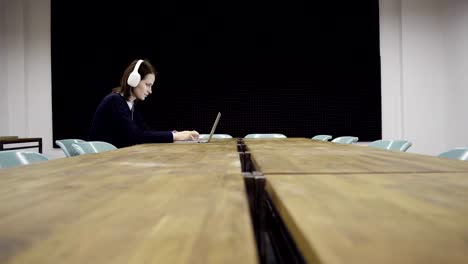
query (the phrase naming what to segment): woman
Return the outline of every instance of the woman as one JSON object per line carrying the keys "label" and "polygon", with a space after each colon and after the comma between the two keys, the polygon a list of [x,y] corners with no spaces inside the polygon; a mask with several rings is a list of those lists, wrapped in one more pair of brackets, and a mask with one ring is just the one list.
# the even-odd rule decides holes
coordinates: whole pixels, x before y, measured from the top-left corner
{"label": "woman", "polygon": [[98,141],[104,141],[110,143],[119,148],[144,143],[164,143],[176,141],[197,140],[199,136],[198,131],[156,131],[148,129],[144,123],[141,116],[135,107],[135,101],[144,101],[146,97],[152,93],[152,88],[157,73],[148,60],[135,60],[125,70],[121,80],[121,86],[115,89],[102,100],[95,113],[92,124],[89,140]]}

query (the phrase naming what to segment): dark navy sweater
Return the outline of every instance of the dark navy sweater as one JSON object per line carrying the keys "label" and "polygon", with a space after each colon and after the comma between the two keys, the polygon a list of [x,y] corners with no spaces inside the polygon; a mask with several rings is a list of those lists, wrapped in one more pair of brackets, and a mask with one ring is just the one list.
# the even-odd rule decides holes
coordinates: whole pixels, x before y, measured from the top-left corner
{"label": "dark navy sweater", "polygon": [[156,131],[148,129],[144,123],[140,115],[135,107],[134,108],[133,114],[124,98],[119,93],[111,93],[102,100],[95,113],[92,124],[88,141],[104,141],[110,143],[119,148],[145,143],[164,143],[173,142],[173,135],[171,131]]}

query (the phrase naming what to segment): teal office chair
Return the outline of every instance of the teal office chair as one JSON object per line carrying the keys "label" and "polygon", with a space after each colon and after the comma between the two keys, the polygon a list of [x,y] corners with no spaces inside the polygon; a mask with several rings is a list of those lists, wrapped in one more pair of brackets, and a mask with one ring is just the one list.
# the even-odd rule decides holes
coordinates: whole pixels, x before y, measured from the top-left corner
{"label": "teal office chair", "polygon": [[264,139],[281,138],[287,138],[284,134],[280,134],[276,133],[271,134],[265,133],[267,134],[256,133],[258,134],[248,134],[243,138],[250,139]]}
{"label": "teal office chair", "polygon": [[74,143],[83,142],[85,142],[86,141],[79,139],[63,139],[61,140],[56,140],[55,143],[61,148],[67,158],[68,157],[80,155],[70,146]]}
{"label": "teal office chair", "polygon": [[100,141],[90,141],[88,142],[80,142],[74,143],[72,144],[72,148],[79,154],[77,155],[82,155],[92,153],[99,153],[113,150],[117,149],[115,146],[109,143]]}
{"label": "teal office chair", "polygon": [[343,144],[351,144],[358,141],[359,138],[358,137],[346,136],[341,136],[343,137],[338,137],[332,140],[332,142]]}
{"label": "teal office chair", "polygon": [[0,151],[0,168],[4,168],[25,165],[46,161],[49,159],[45,156],[41,154],[36,152],[20,151]]}
{"label": "teal office chair", "polygon": [[456,148],[449,150],[438,155],[438,157],[450,159],[460,160],[464,160],[464,161],[468,160],[468,148]]}
{"label": "teal office chair", "polygon": [[[213,139],[223,139],[232,138],[232,136],[228,134],[213,134]],[[210,134],[200,134],[200,139],[208,139]]]}
{"label": "teal office chair", "polygon": [[378,140],[368,144],[369,147],[373,147],[383,149],[390,150],[394,150],[404,152],[412,146],[412,143],[406,140]]}
{"label": "teal office chair", "polygon": [[315,140],[324,141],[328,141],[333,137],[330,135],[317,135],[311,138],[311,139]]}

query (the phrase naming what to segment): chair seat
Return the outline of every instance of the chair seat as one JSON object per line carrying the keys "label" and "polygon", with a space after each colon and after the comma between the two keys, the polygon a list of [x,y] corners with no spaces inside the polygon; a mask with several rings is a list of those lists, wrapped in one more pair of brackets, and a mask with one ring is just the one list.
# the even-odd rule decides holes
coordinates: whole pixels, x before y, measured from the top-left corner
{"label": "chair seat", "polygon": [[311,139],[315,140],[324,141],[328,141],[333,137],[330,135],[317,135],[311,138]]}
{"label": "chair seat", "polygon": [[0,151],[0,168],[5,168],[18,166],[31,164],[46,161],[49,159],[47,157],[41,154],[36,152],[22,151]]}
{"label": "chair seat", "polygon": [[75,143],[81,142],[85,142],[84,140],[78,139],[62,139],[60,140],[56,140],[55,143],[61,148],[64,153],[66,157],[76,156],[79,155],[72,147],[72,144]]}
{"label": "chair seat", "polygon": [[91,141],[87,142],[81,142],[73,143],[72,146],[76,152],[80,155],[88,154],[93,153],[99,153],[113,150],[117,149],[115,146],[109,143],[100,141]]}
{"label": "chair seat", "polygon": [[[232,138],[232,136],[228,134],[213,134],[212,138],[217,139],[221,139]],[[200,139],[208,139],[210,134],[200,134]]]}
{"label": "chair seat", "polygon": [[376,141],[369,143],[368,146],[371,147],[379,148],[383,149],[400,151],[404,152],[411,147],[412,143],[407,140],[376,140]]}
{"label": "chair seat", "polygon": [[338,137],[332,140],[332,142],[342,144],[351,144],[358,141],[359,139],[358,137],[348,136],[341,136],[343,137]]}
{"label": "chair seat", "polygon": [[264,139],[281,138],[287,138],[284,134],[272,133],[263,133],[265,134],[259,133],[256,133],[252,134],[248,134],[243,138],[258,139]]}
{"label": "chair seat", "polygon": [[438,155],[438,157],[450,159],[461,160],[468,160],[468,148],[456,148],[449,150]]}

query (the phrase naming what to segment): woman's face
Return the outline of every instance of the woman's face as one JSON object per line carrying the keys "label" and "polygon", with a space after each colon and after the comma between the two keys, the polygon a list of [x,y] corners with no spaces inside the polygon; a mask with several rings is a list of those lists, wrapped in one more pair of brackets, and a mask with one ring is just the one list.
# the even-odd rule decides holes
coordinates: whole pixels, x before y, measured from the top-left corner
{"label": "woman's face", "polygon": [[150,94],[152,93],[152,87],[154,83],[155,79],[155,75],[151,73],[146,75],[144,79],[142,79],[138,85],[133,90],[133,96],[138,99],[142,101]]}

